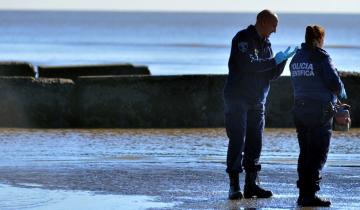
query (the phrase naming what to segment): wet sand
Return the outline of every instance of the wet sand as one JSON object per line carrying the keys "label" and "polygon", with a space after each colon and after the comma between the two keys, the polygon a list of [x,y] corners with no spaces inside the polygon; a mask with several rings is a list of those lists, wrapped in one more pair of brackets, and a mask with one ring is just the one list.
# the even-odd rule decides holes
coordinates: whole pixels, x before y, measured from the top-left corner
{"label": "wet sand", "polygon": [[[225,163],[227,140],[223,129],[152,129],[70,130],[0,129],[0,209],[148,209],[233,209],[252,208],[275,209],[296,209],[297,190],[295,184],[297,176],[296,165],[298,149],[294,129],[266,129],[262,157],[263,167],[260,178],[263,186],[274,191],[274,197],[269,199],[245,199],[238,201],[227,201],[228,184],[225,169]],[[332,140],[328,162],[323,171],[322,187],[320,195],[332,199],[333,209],[360,209],[360,130],[353,129],[348,133],[335,133]]]}

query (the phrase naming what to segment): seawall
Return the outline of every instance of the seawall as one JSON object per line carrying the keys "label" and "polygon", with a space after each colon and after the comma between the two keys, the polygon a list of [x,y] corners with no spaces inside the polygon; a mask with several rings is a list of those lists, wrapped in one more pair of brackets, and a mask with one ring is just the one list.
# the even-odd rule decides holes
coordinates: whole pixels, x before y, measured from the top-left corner
{"label": "seawall", "polygon": [[[189,75],[167,76],[133,75],[121,76],[81,76],[74,79],[44,78],[35,79],[31,77],[0,77],[0,127],[7,127],[74,128],[158,128],[181,127],[223,127],[223,87],[227,75]],[[285,76],[273,82],[268,99],[266,121],[266,127],[293,127],[291,111],[292,101],[292,91],[290,78]],[[360,111],[357,105],[360,100],[360,75],[356,73],[341,73],[350,100],[344,101],[352,106],[351,113],[353,127],[360,127]]]}

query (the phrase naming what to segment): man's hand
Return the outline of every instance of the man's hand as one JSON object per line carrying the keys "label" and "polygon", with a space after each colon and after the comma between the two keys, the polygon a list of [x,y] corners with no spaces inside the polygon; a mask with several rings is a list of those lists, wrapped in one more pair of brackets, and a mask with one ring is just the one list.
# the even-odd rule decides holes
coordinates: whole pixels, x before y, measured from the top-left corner
{"label": "man's hand", "polygon": [[291,57],[295,54],[298,48],[299,47],[295,47],[295,49],[293,51],[289,52],[290,50],[290,45],[284,52],[280,51],[281,52],[276,53],[275,57],[275,61],[277,65],[281,63]]}

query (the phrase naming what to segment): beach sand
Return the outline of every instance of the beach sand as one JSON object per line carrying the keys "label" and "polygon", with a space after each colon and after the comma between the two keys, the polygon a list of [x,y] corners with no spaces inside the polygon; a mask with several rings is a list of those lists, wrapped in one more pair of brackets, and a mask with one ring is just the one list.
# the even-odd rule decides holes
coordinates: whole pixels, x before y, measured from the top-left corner
{"label": "beach sand", "polygon": [[[239,209],[248,208],[271,209],[296,209],[297,189],[295,183],[297,178],[296,167],[296,153],[295,134],[292,129],[272,129],[265,132],[266,141],[264,142],[261,178],[262,187],[273,190],[274,196],[268,199],[243,199],[239,201],[231,201],[227,200],[228,180],[225,171],[226,140],[223,129],[177,129],[123,130],[119,129],[109,130],[44,130],[2,129],[0,136],[0,209],[199,209]],[[335,133],[333,140],[334,145],[332,149],[338,153],[329,156],[329,162],[323,171],[323,179],[319,195],[332,200],[332,209],[360,209],[360,177],[359,156],[353,152],[358,148],[358,138],[359,130],[353,130],[349,134]],[[279,141],[289,141],[280,145]],[[241,175],[241,184],[245,176]]]}

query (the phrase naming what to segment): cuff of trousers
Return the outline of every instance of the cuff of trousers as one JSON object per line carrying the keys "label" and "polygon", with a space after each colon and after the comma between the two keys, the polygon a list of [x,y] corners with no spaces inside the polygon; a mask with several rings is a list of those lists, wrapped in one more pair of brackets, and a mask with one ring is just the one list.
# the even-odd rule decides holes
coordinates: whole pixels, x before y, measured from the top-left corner
{"label": "cuff of trousers", "polygon": [[320,183],[316,183],[310,184],[307,182],[302,182],[298,180],[297,183],[297,187],[300,191],[301,192],[305,195],[309,194],[311,195],[315,193],[320,190]]}
{"label": "cuff of trousers", "polygon": [[225,171],[229,174],[238,174],[243,172],[243,170],[241,167],[240,169],[234,170],[225,169],[227,170]]}
{"label": "cuff of trousers", "polygon": [[261,171],[261,165],[260,164],[258,165],[248,166],[244,166],[245,171],[248,173]]}

